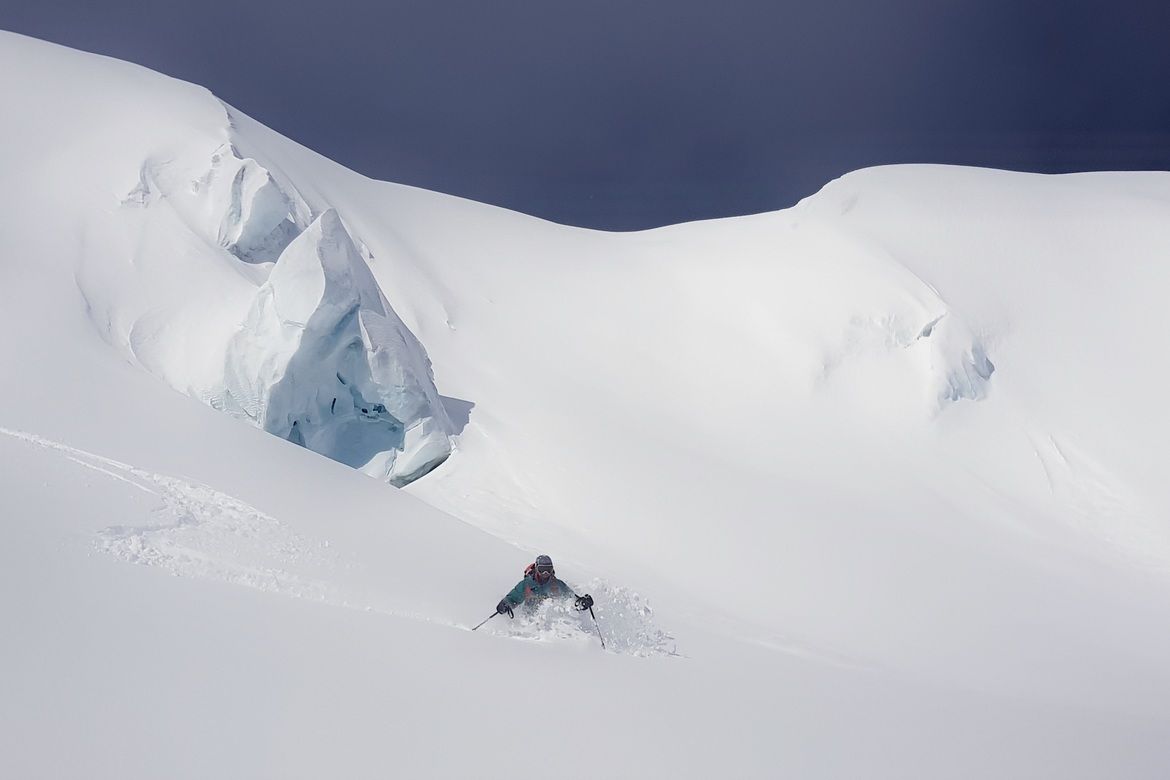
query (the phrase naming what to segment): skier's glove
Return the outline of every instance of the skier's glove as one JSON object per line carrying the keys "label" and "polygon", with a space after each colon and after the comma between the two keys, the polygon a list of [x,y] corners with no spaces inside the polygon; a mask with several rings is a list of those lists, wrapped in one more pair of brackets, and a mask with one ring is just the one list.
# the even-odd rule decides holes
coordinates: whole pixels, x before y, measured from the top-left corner
{"label": "skier's glove", "polygon": [[584,611],[590,609],[594,603],[592,597],[588,594],[577,597],[575,604],[575,608],[580,611]]}
{"label": "skier's glove", "polygon": [[502,599],[496,607],[496,612],[499,614],[507,614],[510,619],[514,618],[514,614],[513,609],[507,600],[508,599]]}

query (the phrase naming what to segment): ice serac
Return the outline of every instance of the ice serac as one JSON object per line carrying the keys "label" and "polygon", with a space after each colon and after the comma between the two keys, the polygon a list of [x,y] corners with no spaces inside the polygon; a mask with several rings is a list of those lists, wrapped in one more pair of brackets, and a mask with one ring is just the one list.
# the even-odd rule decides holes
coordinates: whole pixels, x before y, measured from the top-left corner
{"label": "ice serac", "polygon": [[298,233],[296,204],[279,187],[268,172],[254,160],[241,157],[233,148],[228,153],[220,149],[213,157],[213,171],[221,169],[218,176],[212,179],[211,185],[229,191],[210,198],[208,202],[221,204],[222,213],[213,216],[218,217],[217,235],[218,243],[238,258],[247,262],[273,262]]}
{"label": "ice serac", "polygon": [[391,309],[336,211],[328,208],[284,250],[267,281],[259,288],[244,322],[227,347],[223,395],[212,402],[227,412],[250,418],[267,431],[399,486],[423,476],[449,456],[451,427],[432,379],[429,360],[420,344]]}

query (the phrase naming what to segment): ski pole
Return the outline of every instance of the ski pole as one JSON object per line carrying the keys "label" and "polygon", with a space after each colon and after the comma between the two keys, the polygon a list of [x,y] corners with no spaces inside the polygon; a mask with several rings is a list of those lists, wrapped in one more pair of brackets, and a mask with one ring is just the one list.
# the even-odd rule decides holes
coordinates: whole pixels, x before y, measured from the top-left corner
{"label": "ski pole", "polygon": [[489,617],[485,619],[480,623],[472,629],[472,632],[476,630],[487,622],[493,618],[497,616],[498,612],[493,612]]}
{"label": "ski pole", "polygon": [[605,649],[604,639],[600,630],[599,624],[597,622],[596,617],[593,611],[592,606],[590,606],[589,611],[595,623],[595,627],[598,633],[602,648]]}

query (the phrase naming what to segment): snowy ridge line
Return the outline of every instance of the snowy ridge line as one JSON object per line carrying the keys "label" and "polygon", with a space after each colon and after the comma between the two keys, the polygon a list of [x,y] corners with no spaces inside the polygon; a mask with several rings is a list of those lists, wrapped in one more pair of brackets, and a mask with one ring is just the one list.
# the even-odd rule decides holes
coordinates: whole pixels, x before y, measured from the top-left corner
{"label": "snowy ridge line", "polygon": [[456,628],[466,627],[420,614],[358,603],[328,580],[328,575],[347,566],[325,541],[314,542],[292,531],[283,522],[240,500],[199,483],[152,472],[30,433],[1,427],[0,433],[31,445],[63,454],[68,460],[159,498],[163,504],[155,510],[164,520],[152,526],[112,526],[97,533],[95,549],[130,563],[161,568],[174,576],[219,581],[333,606],[387,615]]}

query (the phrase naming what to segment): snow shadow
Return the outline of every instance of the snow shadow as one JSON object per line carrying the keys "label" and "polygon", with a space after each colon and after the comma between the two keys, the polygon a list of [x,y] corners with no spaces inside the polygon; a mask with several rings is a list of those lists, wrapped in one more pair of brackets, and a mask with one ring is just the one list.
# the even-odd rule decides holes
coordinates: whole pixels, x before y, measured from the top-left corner
{"label": "snow shadow", "polygon": [[452,397],[440,396],[440,400],[452,425],[454,426],[456,435],[462,434],[464,429],[469,422],[471,413],[475,406],[474,402],[464,400]]}

